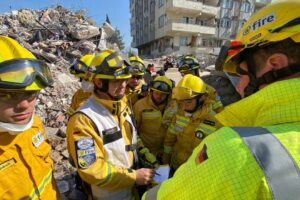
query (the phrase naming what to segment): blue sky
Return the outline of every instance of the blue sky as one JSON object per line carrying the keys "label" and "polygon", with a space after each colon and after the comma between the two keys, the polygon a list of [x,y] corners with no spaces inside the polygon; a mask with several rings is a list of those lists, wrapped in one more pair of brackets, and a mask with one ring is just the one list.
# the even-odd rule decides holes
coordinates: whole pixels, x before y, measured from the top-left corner
{"label": "blue sky", "polygon": [[76,10],[85,9],[87,13],[87,16],[92,17],[96,21],[99,26],[103,23],[106,18],[106,14],[108,14],[112,25],[120,30],[123,36],[126,47],[130,46],[131,39],[130,32],[130,19],[129,4],[129,0],[0,0],[0,12],[2,13],[10,10],[10,5],[12,10],[13,9],[29,8],[34,9],[43,9],[57,4],[62,5],[67,8],[72,10]]}

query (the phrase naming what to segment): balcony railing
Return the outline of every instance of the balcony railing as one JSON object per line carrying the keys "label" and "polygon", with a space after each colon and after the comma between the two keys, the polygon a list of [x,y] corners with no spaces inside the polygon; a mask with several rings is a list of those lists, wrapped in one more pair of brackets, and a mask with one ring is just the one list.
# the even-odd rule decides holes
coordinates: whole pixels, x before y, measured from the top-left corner
{"label": "balcony railing", "polygon": [[166,9],[168,11],[175,11],[184,13],[188,13],[192,15],[201,15],[199,14],[213,15],[213,16],[217,15],[218,9],[217,7],[212,6],[205,4],[204,4],[201,2],[192,1],[184,0],[169,0],[168,2],[167,0]]}
{"label": "balcony railing", "polygon": [[190,35],[201,33],[199,34],[215,35],[216,31],[216,28],[211,26],[205,26],[197,24],[188,24],[177,21],[175,21],[169,20],[168,22],[165,31],[166,29],[167,34],[173,34],[171,33],[181,32],[187,34],[192,34]]}

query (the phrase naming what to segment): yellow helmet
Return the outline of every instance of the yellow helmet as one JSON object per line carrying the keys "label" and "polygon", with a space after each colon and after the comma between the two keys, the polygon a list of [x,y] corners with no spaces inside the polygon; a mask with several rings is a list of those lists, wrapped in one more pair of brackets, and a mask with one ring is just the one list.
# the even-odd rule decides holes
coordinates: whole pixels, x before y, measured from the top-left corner
{"label": "yellow helmet", "polygon": [[199,69],[200,67],[198,60],[195,57],[187,55],[180,59],[179,64],[178,72],[179,71],[181,73],[185,73],[192,70]]}
{"label": "yellow helmet", "polygon": [[92,73],[92,69],[91,64],[95,56],[94,54],[88,54],[81,57],[80,60],[76,60],[74,64],[70,67],[70,73],[78,77],[82,78],[86,78],[86,76],[90,73],[88,72]]}
{"label": "yellow helmet", "polygon": [[4,36],[0,36],[0,44],[1,48],[0,55],[0,89],[11,90],[40,90],[52,84],[53,82],[50,70],[44,62],[37,60],[33,54],[23,47],[16,41],[8,37]]}
{"label": "yellow helmet", "polygon": [[172,93],[174,99],[179,100],[191,99],[199,95],[199,94],[203,94],[206,93],[207,89],[206,90],[206,85],[200,77],[194,75],[188,74],[187,74],[180,80],[178,84],[173,90],[173,95]]}
{"label": "yellow helmet", "polygon": [[140,76],[144,75],[146,69],[144,63],[144,62],[140,57],[136,56],[132,56],[129,58],[131,65],[131,74],[134,75],[140,75]]}
{"label": "yellow helmet", "polygon": [[296,43],[300,42],[300,11],[299,13],[300,1],[298,0],[281,0],[268,5],[260,10],[251,17],[243,26],[239,32],[237,36],[236,40],[230,42],[224,45],[221,50],[218,58],[216,64],[216,68],[220,70],[223,68],[223,70],[232,73],[236,73],[237,62],[241,60],[240,55],[246,50],[258,46],[263,46],[270,43],[284,40],[290,38]]}
{"label": "yellow helmet", "polygon": [[170,94],[172,90],[172,81],[165,76],[159,76],[155,78],[150,84],[150,90],[152,90],[167,94]]}
{"label": "yellow helmet", "polygon": [[91,66],[95,66],[95,74],[94,78],[107,79],[127,79],[131,77],[130,70],[130,64],[126,56],[123,54],[121,52],[107,49],[102,51],[94,57],[93,62],[92,60]]}

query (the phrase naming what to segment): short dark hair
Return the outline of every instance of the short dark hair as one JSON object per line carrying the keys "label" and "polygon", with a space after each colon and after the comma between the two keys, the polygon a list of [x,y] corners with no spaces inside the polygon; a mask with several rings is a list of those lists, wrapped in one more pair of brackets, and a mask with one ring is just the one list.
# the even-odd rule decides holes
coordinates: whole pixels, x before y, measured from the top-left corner
{"label": "short dark hair", "polygon": [[300,63],[300,43],[297,43],[292,40],[292,39],[289,38],[282,41],[271,43],[266,45],[259,48],[258,51],[264,58],[266,58],[275,53],[281,53],[287,56],[289,60],[289,62],[296,63]]}

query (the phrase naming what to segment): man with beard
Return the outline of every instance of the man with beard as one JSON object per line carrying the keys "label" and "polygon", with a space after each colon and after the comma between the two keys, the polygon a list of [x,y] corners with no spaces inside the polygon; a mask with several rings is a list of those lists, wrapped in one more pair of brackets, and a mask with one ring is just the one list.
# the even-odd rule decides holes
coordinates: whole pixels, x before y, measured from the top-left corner
{"label": "man with beard", "polygon": [[91,65],[95,67],[93,80],[94,84],[94,91],[91,97],[71,116],[67,126],[67,133],[68,149],[76,167],[79,175],[86,184],[89,197],[96,199],[129,199],[133,197],[132,191],[135,184],[140,185],[146,185],[150,183],[154,175],[154,169],[143,168],[135,170],[132,168],[137,158],[136,154],[137,142],[136,131],[130,115],[130,110],[124,100],[127,81],[131,77],[130,70],[130,64],[127,58],[119,52],[111,50],[104,50],[96,55]]}
{"label": "man with beard", "polygon": [[162,125],[162,116],[166,107],[168,103],[169,97],[171,95],[172,85],[172,81],[165,76],[159,76],[154,79],[154,81],[150,83],[150,94],[142,99],[136,102],[134,106],[134,114],[136,121],[138,134],[145,146],[145,147],[149,149],[151,153],[155,155],[160,161],[163,151],[163,143],[166,131],[166,127]]}
{"label": "man with beard", "polygon": [[129,103],[131,107],[137,102],[137,100],[141,98],[142,88],[143,85],[146,85],[145,80],[144,82],[143,77],[145,73],[145,67],[144,62],[140,57],[136,56],[132,56],[129,58],[131,65],[131,77],[128,81],[128,83],[126,89],[126,95],[128,99]]}

